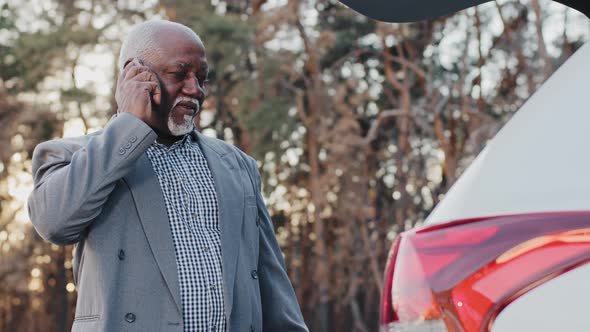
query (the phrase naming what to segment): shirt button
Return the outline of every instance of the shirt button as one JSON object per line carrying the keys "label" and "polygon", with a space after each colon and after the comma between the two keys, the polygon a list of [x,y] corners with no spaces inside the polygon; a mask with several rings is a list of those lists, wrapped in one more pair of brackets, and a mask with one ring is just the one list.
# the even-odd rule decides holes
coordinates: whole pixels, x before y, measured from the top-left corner
{"label": "shirt button", "polygon": [[194,219],[198,219],[198,213],[194,212],[196,213],[193,213],[193,217]]}
{"label": "shirt button", "polygon": [[127,313],[125,316],[125,320],[129,323],[133,323],[136,319],[136,318],[135,314],[131,313]]}
{"label": "shirt button", "polygon": [[213,282],[210,286],[211,291],[212,290],[215,290],[216,288],[216,286]]}
{"label": "shirt button", "polygon": [[258,275],[257,270],[252,270],[251,273],[251,277],[254,279],[258,279]]}
{"label": "shirt button", "polygon": [[211,327],[211,331],[217,331],[217,329],[216,325],[214,325]]}
{"label": "shirt button", "polygon": [[119,261],[120,260],[124,260],[125,258],[125,251],[121,249],[118,254]]}
{"label": "shirt button", "polygon": [[209,252],[209,247],[204,247],[202,248],[203,252]]}

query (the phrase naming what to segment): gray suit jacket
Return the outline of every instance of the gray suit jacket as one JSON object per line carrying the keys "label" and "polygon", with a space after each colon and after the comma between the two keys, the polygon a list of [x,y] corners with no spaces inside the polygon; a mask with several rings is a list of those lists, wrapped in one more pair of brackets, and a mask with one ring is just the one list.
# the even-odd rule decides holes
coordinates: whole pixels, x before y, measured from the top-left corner
{"label": "gray suit jacket", "polygon": [[[60,245],[75,244],[74,275],[79,294],[72,331],[183,331],[179,284],[172,236],[160,186],[145,151],[156,138],[155,131],[131,114],[122,113],[112,119],[103,130],[86,136],[48,141],[37,145],[33,157],[34,189],[28,200],[29,213],[35,229],[44,239]],[[228,331],[307,331],[275,237],[271,220],[260,193],[260,177],[254,160],[233,146],[193,131],[208,162],[214,178],[219,202],[225,305]]]}

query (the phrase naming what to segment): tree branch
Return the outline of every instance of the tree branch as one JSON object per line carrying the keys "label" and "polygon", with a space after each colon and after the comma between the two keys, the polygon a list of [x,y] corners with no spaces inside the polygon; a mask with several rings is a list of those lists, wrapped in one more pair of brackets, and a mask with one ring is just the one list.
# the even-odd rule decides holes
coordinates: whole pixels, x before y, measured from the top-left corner
{"label": "tree branch", "polygon": [[408,116],[409,114],[403,110],[386,110],[379,113],[377,117],[372,123],[370,128],[367,134],[364,139],[364,143],[367,145],[373,142],[377,138],[377,134],[378,130],[384,121],[391,118],[401,116]]}

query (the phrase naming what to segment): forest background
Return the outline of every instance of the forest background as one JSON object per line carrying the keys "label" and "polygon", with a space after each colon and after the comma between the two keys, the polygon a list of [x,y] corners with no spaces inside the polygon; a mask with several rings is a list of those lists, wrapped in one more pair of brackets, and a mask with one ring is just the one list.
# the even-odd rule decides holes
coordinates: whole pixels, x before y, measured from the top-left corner
{"label": "forest background", "polygon": [[113,94],[118,73],[115,65],[122,39],[132,25],[153,18],[166,18],[193,28],[204,40],[211,73],[206,102],[198,122],[201,132],[231,142],[257,159],[263,179],[264,194],[305,319],[312,331],[377,331],[383,272],[390,245],[398,233],[420,225],[469,163],[526,99],[590,36],[590,22],[584,15],[548,0],[495,1],[433,20],[402,24],[379,23],[363,16],[332,0],[217,0],[205,1],[74,0],[0,1],[0,331],[69,331],[74,313],[76,290],[72,277],[72,247],[59,247],[45,242],[35,233],[27,214],[26,199],[32,188],[31,157],[35,145],[48,139],[81,135],[100,129],[117,109]]}

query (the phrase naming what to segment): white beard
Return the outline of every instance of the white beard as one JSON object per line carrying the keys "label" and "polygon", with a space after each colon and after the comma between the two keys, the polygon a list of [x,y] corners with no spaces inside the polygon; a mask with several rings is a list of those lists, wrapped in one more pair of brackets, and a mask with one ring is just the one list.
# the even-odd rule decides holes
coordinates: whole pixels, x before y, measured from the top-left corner
{"label": "white beard", "polygon": [[[167,125],[170,132],[173,136],[181,136],[186,134],[190,132],[194,129],[194,120],[195,116],[199,113],[200,105],[198,100],[186,97],[178,97],[175,101],[170,112],[169,112],[167,121]],[[184,115],[181,123],[177,123],[173,120],[172,115],[176,106],[183,101],[191,101],[197,105],[197,110],[191,115]]]}
{"label": "white beard", "polygon": [[186,134],[190,132],[194,129],[194,118],[197,112],[193,115],[183,115],[183,121],[179,124],[175,123],[171,115],[175,111],[171,111],[168,117],[167,125],[170,132],[173,136],[181,136]]}

